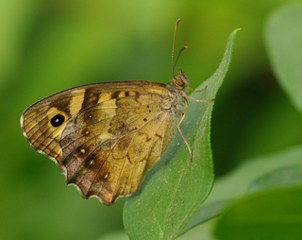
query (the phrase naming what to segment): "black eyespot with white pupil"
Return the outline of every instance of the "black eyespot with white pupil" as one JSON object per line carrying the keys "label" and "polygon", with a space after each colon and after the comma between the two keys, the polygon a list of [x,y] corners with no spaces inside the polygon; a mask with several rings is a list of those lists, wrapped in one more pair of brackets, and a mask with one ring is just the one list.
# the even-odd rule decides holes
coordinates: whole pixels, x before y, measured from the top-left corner
{"label": "black eyespot with white pupil", "polygon": [[62,114],[59,114],[55,115],[55,116],[51,118],[50,122],[53,127],[58,127],[64,123],[65,119],[65,118]]}

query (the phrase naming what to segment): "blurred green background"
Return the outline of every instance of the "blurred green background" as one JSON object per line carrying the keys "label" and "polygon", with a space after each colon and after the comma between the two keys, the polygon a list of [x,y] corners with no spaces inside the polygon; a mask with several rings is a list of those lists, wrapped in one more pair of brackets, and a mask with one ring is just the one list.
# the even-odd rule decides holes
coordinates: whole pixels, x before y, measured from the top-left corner
{"label": "blurred green background", "polygon": [[183,69],[189,77],[191,86],[195,87],[210,76],[219,64],[229,33],[236,28],[242,28],[236,41],[232,65],[223,86],[216,99],[212,127],[212,144],[216,175],[220,176],[232,169],[245,159],[283,149],[302,142],[300,116],[281,89],[271,71],[263,41],[263,29],[265,21],[271,12],[279,6],[291,2],[287,0],[223,1],[187,1],[183,0],[171,1],[121,1],[22,0],[0,1],[0,100],[1,107],[0,144],[2,154],[0,172],[0,239],[96,239],[114,230],[122,229],[122,210],[123,200],[119,200],[114,206],[108,207],[101,205],[96,199],[84,200],[74,187],[65,187],[64,179],[53,162],[30,149],[20,130],[19,118],[25,108],[36,101],[55,92],[75,86],[94,82],[139,79],[168,83],[171,77],[171,53],[172,31],[175,20],[182,17],[177,39],[178,48],[186,44],[190,47],[181,57],[178,67]]}

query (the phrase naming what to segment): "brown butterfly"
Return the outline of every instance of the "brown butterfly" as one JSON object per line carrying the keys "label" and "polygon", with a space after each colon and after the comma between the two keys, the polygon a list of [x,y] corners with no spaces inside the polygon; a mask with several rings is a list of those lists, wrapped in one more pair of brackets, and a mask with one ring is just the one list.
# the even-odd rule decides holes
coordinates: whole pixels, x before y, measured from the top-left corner
{"label": "brown butterfly", "polygon": [[[74,88],[54,94],[39,101],[26,109],[21,118],[21,126],[25,137],[34,149],[54,160],[66,177],[67,184],[75,184],[79,189],[84,197],[97,196],[105,205],[113,204],[117,197],[130,195],[138,189],[145,175],[158,161],[173,137],[174,133],[178,129],[190,152],[190,148],[179,127],[185,116],[187,108],[187,99],[188,79],[182,71],[177,75],[173,75],[171,82],[166,84],[144,81],[132,81],[92,84]],[[179,20],[177,20],[174,31],[172,58],[173,63],[173,58],[176,30]],[[199,102],[207,102],[207,100],[199,100]]]}

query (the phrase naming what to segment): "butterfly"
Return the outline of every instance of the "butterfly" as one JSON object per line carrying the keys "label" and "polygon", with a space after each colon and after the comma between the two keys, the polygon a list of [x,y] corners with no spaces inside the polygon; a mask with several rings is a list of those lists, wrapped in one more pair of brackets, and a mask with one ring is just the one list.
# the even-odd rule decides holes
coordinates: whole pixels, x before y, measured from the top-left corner
{"label": "butterfly", "polygon": [[[137,191],[145,175],[160,159],[163,153],[171,141],[177,129],[185,141],[179,125],[183,122],[188,105],[188,97],[186,93],[188,86],[188,79],[182,70],[177,75],[173,75],[171,82],[167,84],[145,81],[106,82],[86,85],[66,90],[47,97],[35,103],[25,110],[21,117],[21,127],[24,135],[31,147],[55,161],[66,178],[67,184],[75,184],[85,199],[95,195],[103,204],[112,205],[119,196],[127,196]],[[175,24],[174,36],[175,40],[176,28],[180,20]],[[173,63],[174,39],[173,44],[172,61]],[[208,100],[199,100],[203,102]]]}

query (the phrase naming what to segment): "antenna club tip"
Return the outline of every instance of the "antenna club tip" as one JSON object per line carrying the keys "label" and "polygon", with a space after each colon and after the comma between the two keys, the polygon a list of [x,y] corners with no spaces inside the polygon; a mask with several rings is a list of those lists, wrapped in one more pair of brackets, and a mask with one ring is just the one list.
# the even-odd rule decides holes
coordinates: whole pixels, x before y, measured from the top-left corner
{"label": "antenna club tip", "polygon": [[177,26],[181,21],[181,18],[177,18],[176,22]]}

